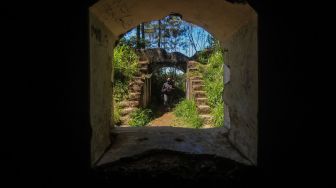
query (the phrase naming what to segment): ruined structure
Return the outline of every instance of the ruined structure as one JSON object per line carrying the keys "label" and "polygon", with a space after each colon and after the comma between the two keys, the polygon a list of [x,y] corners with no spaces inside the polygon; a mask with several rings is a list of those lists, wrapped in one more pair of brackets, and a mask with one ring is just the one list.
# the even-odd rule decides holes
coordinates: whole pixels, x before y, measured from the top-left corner
{"label": "ruined structure", "polygon": [[221,46],[225,49],[225,66],[230,69],[230,77],[224,80],[225,85],[224,100],[225,120],[230,120],[226,126],[229,127],[228,137],[230,142],[245,156],[256,165],[257,163],[257,146],[258,136],[257,134],[258,122],[257,116],[258,112],[258,75],[257,14],[248,4],[232,3],[228,1],[218,0],[139,0],[101,0],[90,8],[90,122],[92,130],[91,153],[92,163],[96,162],[106,149],[111,143],[109,136],[110,129],[113,125],[111,118],[111,105],[113,69],[112,65],[113,55],[113,48],[120,36],[139,24],[143,22],[160,19],[172,13],[179,13],[187,21],[199,25],[208,31],[221,42]]}

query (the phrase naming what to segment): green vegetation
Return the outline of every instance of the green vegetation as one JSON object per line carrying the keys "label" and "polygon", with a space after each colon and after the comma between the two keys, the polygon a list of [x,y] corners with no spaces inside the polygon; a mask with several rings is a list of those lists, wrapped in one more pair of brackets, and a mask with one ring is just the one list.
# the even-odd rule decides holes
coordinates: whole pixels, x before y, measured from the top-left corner
{"label": "green vegetation", "polygon": [[126,45],[118,45],[114,50],[114,62],[113,60],[114,66],[114,98],[116,102],[118,102],[122,101],[128,92],[128,84],[131,79],[137,71],[138,69],[138,61],[139,57],[138,56],[132,48]]}
{"label": "green vegetation", "polygon": [[119,102],[123,100],[128,92],[128,83],[127,81],[117,80],[116,79],[114,86],[114,100],[117,102]]}
{"label": "green vegetation", "polygon": [[212,114],[214,118],[213,123],[214,121],[214,126],[218,127],[223,125],[224,117],[224,106],[223,99],[222,97],[224,88],[223,79],[223,72],[224,74],[223,65],[224,59],[223,57],[223,53],[220,46],[218,42],[217,42],[212,53],[211,53],[209,57],[206,65],[200,65],[200,70],[203,75],[205,83],[205,90],[207,94],[208,98],[209,104],[212,110]]}
{"label": "green vegetation", "polygon": [[[203,125],[203,121],[200,117],[197,111],[196,105],[194,100],[185,100],[185,83],[186,77],[195,76],[203,76],[210,107],[211,107],[211,113],[214,117],[213,122],[214,126],[222,126],[224,117],[223,102],[222,96],[224,87],[223,82],[223,57],[220,45],[214,39],[208,32],[192,24],[185,22],[178,16],[170,15],[160,20],[144,23],[142,23],[128,33],[120,40],[119,44],[114,50],[114,75],[113,96],[114,108],[112,112],[116,124],[120,123],[120,110],[118,104],[128,96],[128,87],[129,83],[138,71],[138,64],[139,58],[134,49],[162,48],[169,52],[177,51],[190,56],[196,52],[198,53],[194,56],[196,61],[201,62],[198,66],[200,71],[197,73],[190,73],[186,75],[178,72],[177,68],[163,68],[152,73],[152,95],[151,108],[157,116],[160,114],[155,105],[162,105],[161,87],[167,77],[171,77],[175,82],[174,98],[173,105],[180,101],[174,109],[174,113],[179,121],[184,125],[195,128],[199,128]],[[155,115],[150,109],[139,109],[130,114],[130,121],[127,123],[131,126],[144,126],[148,124]]]}
{"label": "green vegetation", "polygon": [[187,126],[195,128],[200,128],[203,124],[203,123],[202,119],[198,115],[196,106],[195,101],[191,100],[186,100],[181,101],[175,108],[173,113],[180,119],[182,119],[187,125]]}
{"label": "green vegetation", "polygon": [[[201,73],[197,71],[198,72],[187,72],[186,77],[188,78],[197,76],[201,76],[202,74]],[[202,66],[201,65],[201,67],[202,67]]]}
{"label": "green vegetation", "polygon": [[162,19],[148,22],[142,23],[128,32],[123,37],[120,41],[120,43],[139,49],[156,48],[162,48],[169,52],[180,52],[190,57],[197,51],[201,51],[205,48],[213,46],[214,40],[210,33],[209,33],[202,28],[195,25],[187,22],[183,20],[180,16],[176,15],[169,15]]}
{"label": "green vegetation", "polygon": [[127,95],[128,91],[128,84],[131,79],[133,76],[137,71],[138,67],[138,63],[137,63],[139,58],[132,48],[128,46],[124,45],[118,45],[114,50],[114,62],[113,60],[114,68],[114,74],[113,97],[113,102],[114,106],[113,111],[113,117],[115,125],[120,123],[120,110],[118,104],[118,102],[122,101]]}
{"label": "green vegetation", "polygon": [[195,55],[195,57],[196,55],[195,60],[198,62],[202,64],[207,64],[208,62],[209,57],[211,54],[212,48],[209,49],[205,49],[196,53]]}
{"label": "green vegetation", "polygon": [[114,106],[115,105],[113,109],[113,120],[115,124],[119,124],[121,123],[120,116],[121,118],[120,111],[120,110],[117,103],[113,102]]}
{"label": "green vegetation", "polygon": [[214,117],[213,122],[214,126],[217,127],[223,126],[224,120],[224,107],[223,103],[219,103],[212,109],[211,113],[213,116]]}
{"label": "green vegetation", "polygon": [[114,66],[115,78],[121,80],[125,79],[128,80],[138,71],[138,61],[139,57],[138,56],[132,48],[126,45],[118,45],[114,50]]}
{"label": "green vegetation", "polygon": [[152,120],[153,114],[151,110],[149,109],[138,109],[131,113],[130,116],[131,118],[129,122],[129,125],[135,127],[140,127],[145,126]]}

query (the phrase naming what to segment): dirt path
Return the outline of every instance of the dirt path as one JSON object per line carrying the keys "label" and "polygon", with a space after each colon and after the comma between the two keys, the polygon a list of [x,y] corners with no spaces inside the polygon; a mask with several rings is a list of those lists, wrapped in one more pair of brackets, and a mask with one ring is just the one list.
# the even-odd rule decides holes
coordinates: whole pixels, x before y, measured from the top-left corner
{"label": "dirt path", "polygon": [[169,112],[165,113],[160,117],[153,120],[149,123],[149,126],[174,126],[176,123],[176,117],[172,112]]}

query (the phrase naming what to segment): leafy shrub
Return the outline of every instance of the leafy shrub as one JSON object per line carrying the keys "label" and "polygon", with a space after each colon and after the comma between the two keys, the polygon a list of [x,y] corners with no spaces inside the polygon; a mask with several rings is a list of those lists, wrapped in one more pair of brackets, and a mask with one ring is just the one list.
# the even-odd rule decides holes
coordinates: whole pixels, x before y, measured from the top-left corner
{"label": "leafy shrub", "polygon": [[153,116],[153,114],[151,110],[149,109],[138,109],[136,110],[130,114],[130,121],[128,122],[130,126],[137,127],[141,127],[147,125],[151,120]]}
{"label": "leafy shrub", "polygon": [[211,53],[211,49],[204,49],[204,50],[197,52],[195,56],[196,56],[196,59],[194,59],[202,64],[207,64],[208,60],[209,57]]}
{"label": "leafy shrub", "polygon": [[122,101],[125,97],[128,92],[128,85],[129,81],[136,72],[137,72],[138,68],[138,60],[139,58],[132,48],[126,45],[118,45],[114,50],[114,59],[113,63],[114,67],[114,78],[115,82],[113,88],[113,96],[114,106],[113,113],[114,123],[116,124],[120,123],[120,114],[118,106],[118,102]]}
{"label": "leafy shrub", "polygon": [[138,62],[139,58],[138,56],[132,48],[126,45],[118,45],[114,50],[114,59],[113,64],[114,62],[114,67],[115,79],[118,80],[129,80],[138,70]]}
{"label": "leafy shrub", "polygon": [[223,81],[215,81],[205,80],[205,90],[207,94],[208,98],[209,105],[213,108],[219,103],[223,103],[222,95],[223,93]]}
{"label": "leafy shrub", "polygon": [[114,103],[113,118],[114,124],[120,124],[121,122],[121,118],[120,120],[121,115],[120,114],[120,110],[118,105],[115,101]]}
{"label": "leafy shrub", "polygon": [[197,112],[197,110],[195,102],[192,100],[188,100],[184,99],[186,100],[181,101],[175,108],[173,113],[179,118],[181,118],[185,123],[186,121],[187,125],[195,128],[199,128],[203,125],[203,121],[202,120],[199,116]]}
{"label": "leafy shrub", "polygon": [[218,127],[223,126],[224,118],[224,110],[223,103],[217,103],[215,107],[213,108],[211,113],[213,117],[213,123],[215,127]]}
{"label": "leafy shrub", "polygon": [[117,102],[119,102],[123,100],[127,95],[124,94],[128,93],[128,86],[127,82],[124,82],[120,80],[116,80],[114,86],[113,90],[114,94],[113,93],[114,97],[114,100]]}
{"label": "leafy shrub", "polygon": [[210,55],[206,65],[200,65],[199,68],[200,71],[203,75],[205,83],[205,90],[207,94],[208,98],[208,101],[211,108],[211,113],[213,116],[213,120],[214,126],[218,127],[223,125],[224,119],[224,105],[222,96],[223,94],[224,89],[223,76],[224,73],[223,66],[224,59],[222,51],[218,41],[217,43],[215,43],[213,52]]}

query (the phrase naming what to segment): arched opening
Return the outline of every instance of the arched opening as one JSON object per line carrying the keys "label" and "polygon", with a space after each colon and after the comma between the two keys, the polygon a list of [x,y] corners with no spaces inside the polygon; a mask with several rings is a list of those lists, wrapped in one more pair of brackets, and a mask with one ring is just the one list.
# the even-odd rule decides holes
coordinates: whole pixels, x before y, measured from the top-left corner
{"label": "arched opening", "polygon": [[130,0],[126,1],[102,0],[97,3],[90,8],[90,40],[91,84],[91,124],[93,132],[92,145],[92,163],[96,162],[110,144],[110,128],[114,126],[111,116],[111,109],[113,109],[113,103],[111,99],[113,91],[113,69],[112,65],[113,51],[116,43],[122,35],[140,23],[152,20],[157,20],[171,13],[179,13],[186,20],[201,26],[212,33],[220,42],[224,52],[224,62],[230,70],[230,79],[223,80],[226,88],[223,95],[225,111],[225,120],[229,120],[229,126],[228,139],[233,146],[253,164],[256,164],[257,158],[257,124],[258,100],[257,95],[258,83],[257,71],[258,67],[257,50],[257,16],[254,10],[247,4],[237,4],[219,0],[203,1],[199,0],[195,1],[188,0],[183,2],[176,0],[167,1],[163,0],[153,1],[155,0],[140,1]]}
{"label": "arched opening", "polygon": [[[172,100],[172,105],[174,106],[185,97],[186,93],[185,92],[185,72],[182,70],[178,68],[174,67],[158,67],[155,69],[153,69],[152,76],[152,94],[151,92],[152,99],[151,103],[157,108],[153,109],[154,111],[157,109],[159,110],[163,108],[162,91],[161,93],[162,86],[167,79],[167,78],[171,78],[174,82],[175,89],[174,93],[174,97]],[[163,114],[163,110],[159,111],[159,115]]]}

